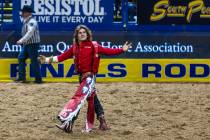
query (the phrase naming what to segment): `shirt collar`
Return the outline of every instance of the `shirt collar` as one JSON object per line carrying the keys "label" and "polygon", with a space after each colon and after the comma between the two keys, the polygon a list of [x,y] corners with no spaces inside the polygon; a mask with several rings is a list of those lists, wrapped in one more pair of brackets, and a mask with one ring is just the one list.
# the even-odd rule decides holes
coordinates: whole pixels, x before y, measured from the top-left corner
{"label": "shirt collar", "polygon": [[28,16],[30,17],[25,18],[23,21],[25,23],[33,16]]}
{"label": "shirt collar", "polygon": [[92,42],[88,40],[87,40],[80,42],[80,43],[79,47],[84,48],[82,47],[88,46],[92,46]]}

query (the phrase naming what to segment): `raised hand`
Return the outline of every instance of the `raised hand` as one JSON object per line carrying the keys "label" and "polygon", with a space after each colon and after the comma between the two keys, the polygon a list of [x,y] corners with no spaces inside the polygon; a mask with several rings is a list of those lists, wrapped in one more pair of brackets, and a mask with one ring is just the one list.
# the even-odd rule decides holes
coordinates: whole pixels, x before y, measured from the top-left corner
{"label": "raised hand", "polygon": [[126,42],[123,46],[123,51],[125,52],[129,50],[129,48],[132,48],[131,44],[132,46],[132,43],[128,43],[126,40]]}

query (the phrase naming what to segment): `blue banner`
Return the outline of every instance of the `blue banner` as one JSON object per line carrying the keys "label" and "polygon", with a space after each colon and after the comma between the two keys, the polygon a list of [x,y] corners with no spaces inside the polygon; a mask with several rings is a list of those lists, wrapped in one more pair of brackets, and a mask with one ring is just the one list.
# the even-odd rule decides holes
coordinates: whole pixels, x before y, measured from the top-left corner
{"label": "blue banner", "polygon": [[37,0],[21,0],[19,1],[14,1],[14,12],[13,14],[15,19],[16,25],[21,25],[20,9],[25,5],[31,5],[34,9],[35,13],[34,14],[35,19],[39,22],[40,27],[44,29],[52,28],[56,29],[73,28],[77,25],[80,24],[92,25],[96,26],[100,25],[100,27],[104,24],[108,25],[112,23],[113,19],[113,6],[109,6],[113,4],[113,0],[105,1],[107,0],[41,0],[43,1]]}
{"label": "blue banner", "polygon": [[[200,34],[196,32],[197,33],[150,33],[128,32],[94,32],[93,39],[97,41],[104,47],[116,49],[118,48],[122,48],[123,44],[127,41],[131,42],[133,47],[127,52],[120,55],[105,57],[108,58],[149,58],[153,59],[160,58],[177,58],[181,59],[188,58],[194,58],[199,59],[210,58],[210,33],[204,33]],[[54,55],[58,55],[66,51],[71,47],[73,36],[73,32],[45,32],[41,31],[41,41],[39,53],[45,55],[49,56]],[[6,33],[0,34],[0,57],[5,58],[16,58],[22,46],[15,43],[21,37],[15,32],[10,33]],[[6,34],[10,34],[10,36],[6,36]]]}

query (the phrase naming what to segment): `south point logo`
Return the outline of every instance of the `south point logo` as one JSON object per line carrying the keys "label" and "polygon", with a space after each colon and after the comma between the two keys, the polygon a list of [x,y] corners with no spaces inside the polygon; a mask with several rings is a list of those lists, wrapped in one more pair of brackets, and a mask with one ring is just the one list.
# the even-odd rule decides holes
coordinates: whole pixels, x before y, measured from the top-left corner
{"label": "south point logo", "polygon": [[189,1],[188,5],[172,5],[173,3],[169,0],[160,0],[162,1],[158,1],[154,6],[154,12],[151,14],[150,19],[152,21],[158,21],[163,19],[167,17],[176,18],[180,17],[182,18],[186,18],[186,20],[189,24],[191,22],[193,15],[199,14],[199,18],[205,18],[203,19],[210,18],[210,7],[206,6],[205,5],[205,1],[201,0],[197,0],[191,1],[187,0]]}
{"label": "south point logo", "polygon": [[33,15],[66,15],[77,16],[81,15],[88,16],[103,16],[104,14],[104,7],[100,6],[100,4],[101,0],[42,0],[44,1],[38,0],[21,0],[21,7],[23,7],[25,5],[32,5],[34,8],[35,14]]}

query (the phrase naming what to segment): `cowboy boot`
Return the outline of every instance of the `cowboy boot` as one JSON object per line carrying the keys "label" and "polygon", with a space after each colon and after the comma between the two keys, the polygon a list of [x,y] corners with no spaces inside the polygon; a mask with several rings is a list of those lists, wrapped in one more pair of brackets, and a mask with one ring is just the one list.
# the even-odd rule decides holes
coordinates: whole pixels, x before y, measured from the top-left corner
{"label": "cowboy boot", "polygon": [[102,115],[98,117],[99,123],[100,123],[99,126],[99,130],[105,131],[109,129],[106,122],[104,115]]}

